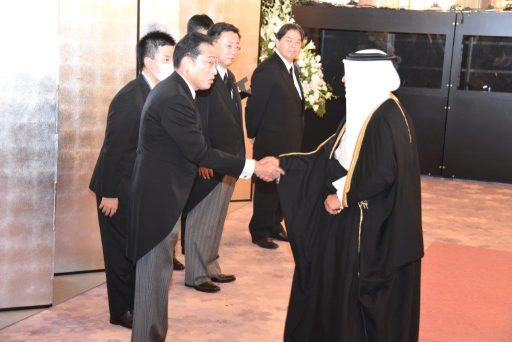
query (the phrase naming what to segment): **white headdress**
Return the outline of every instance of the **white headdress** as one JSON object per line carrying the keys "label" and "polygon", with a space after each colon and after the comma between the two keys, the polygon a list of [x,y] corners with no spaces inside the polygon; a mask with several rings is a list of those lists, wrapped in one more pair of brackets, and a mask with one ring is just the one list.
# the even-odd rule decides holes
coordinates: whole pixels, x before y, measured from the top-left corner
{"label": "white headdress", "polygon": [[389,98],[389,93],[399,87],[400,81],[398,74],[392,63],[394,56],[388,55],[382,51],[374,49],[368,49],[349,54],[343,61],[345,69],[345,74],[344,79],[346,91],[346,126],[345,133],[339,147],[336,151],[335,156],[340,162],[343,167],[348,171],[353,156],[355,147],[361,130],[369,115],[375,111],[381,104]]}

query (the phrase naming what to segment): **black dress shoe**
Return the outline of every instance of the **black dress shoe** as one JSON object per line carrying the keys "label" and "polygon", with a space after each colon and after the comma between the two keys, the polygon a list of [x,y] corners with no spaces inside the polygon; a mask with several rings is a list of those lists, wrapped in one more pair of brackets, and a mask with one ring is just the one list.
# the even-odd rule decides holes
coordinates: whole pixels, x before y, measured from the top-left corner
{"label": "black dress shoe", "polygon": [[236,277],[233,275],[220,274],[216,276],[212,276],[211,279],[213,282],[220,283],[227,283],[232,282],[236,280]]}
{"label": "black dress shoe", "polygon": [[185,286],[193,288],[198,291],[210,293],[212,293],[220,291],[220,287],[219,287],[210,281],[207,281],[198,285],[193,285],[185,284]]}
{"label": "black dress shoe", "polygon": [[186,268],[185,267],[178,259],[174,257],[173,260],[173,270],[180,271],[182,271]]}
{"label": "black dress shoe", "polygon": [[271,237],[278,240],[287,242],[289,241],[287,233],[283,226],[281,224],[277,224],[279,225],[274,226],[271,233]]}
{"label": "black dress shoe", "polygon": [[132,311],[128,311],[125,313],[117,318],[110,318],[110,323],[115,325],[119,325],[129,329],[132,329],[133,315]]}
{"label": "black dress shoe", "polygon": [[277,249],[279,246],[275,243],[273,242],[271,238],[267,237],[269,238],[264,238],[260,240],[254,241],[253,239],[253,243],[254,243],[260,247],[262,248],[269,249]]}

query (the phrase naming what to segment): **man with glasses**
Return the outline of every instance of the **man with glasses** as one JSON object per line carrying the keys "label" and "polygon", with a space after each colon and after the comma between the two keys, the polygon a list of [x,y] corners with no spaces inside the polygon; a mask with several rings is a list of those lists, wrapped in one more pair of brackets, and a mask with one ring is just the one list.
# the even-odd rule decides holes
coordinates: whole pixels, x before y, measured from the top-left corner
{"label": "man with glasses", "polygon": [[[200,166],[196,180],[184,212],[187,212],[187,226],[185,240],[185,244],[187,268],[185,274],[185,285],[203,292],[218,292],[221,288],[214,283],[226,283],[235,281],[235,275],[222,274],[218,259],[220,243],[229,203],[232,196],[237,178],[228,175],[224,175],[206,167]],[[196,102],[201,116],[205,138],[209,146],[240,157],[245,157],[245,149],[240,95],[236,86],[235,76],[228,68],[236,59],[240,46],[240,34],[238,28],[230,24],[222,22],[213,25],[208,31],[208,36],[212,38],[214,46],[217,52],[217,72],[212,87],[208,90],[198,92]]]}
{"label": "man with glasses", "polygon": [[173,268],[172,252],[177,240],[180,223],[180,216],[193,184],[198,164],[235,177],[250,178],[253,173],[266,181],[273,180],[283,173],[276,158],[269,157],[259,161],[248,160],[208,147],[203,135],[201,120],[194,102],[196,91],[210,88],[217,74],[216,65],[216,52],[210,37],[197,33],[190,33],[177,43],[173,57],[175,72],[169,77],[158,84],[148,97],[141,116],[138,152],[134,167],[132,183],[131,227],[128,246],[128,254],[136,263],[136,277],[134,315],[132,335],[132,341],[164,341],[167,331],[168,290]]}

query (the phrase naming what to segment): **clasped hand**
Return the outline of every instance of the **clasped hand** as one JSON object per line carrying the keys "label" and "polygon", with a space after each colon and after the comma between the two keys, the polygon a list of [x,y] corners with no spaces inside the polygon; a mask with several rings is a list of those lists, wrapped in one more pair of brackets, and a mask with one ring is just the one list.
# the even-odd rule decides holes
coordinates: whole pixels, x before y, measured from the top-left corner
{"label": "clasped hand", "polygon": [[334,215],[339,214],[343,208],[342,207],[341,203],[337,195],[335,194],[331,194],[326,197],[324,204],[326,210],[329,214]]}
{"label": "clasped hand", "polygon": [[284,170],[279,167],[279,161],[277,158],[269,156],[259,160],[260,161],[256,161],[254,173],[255,173],[257,177],[265,181],[269,182],[274,180],[281,175],[285,174]]}

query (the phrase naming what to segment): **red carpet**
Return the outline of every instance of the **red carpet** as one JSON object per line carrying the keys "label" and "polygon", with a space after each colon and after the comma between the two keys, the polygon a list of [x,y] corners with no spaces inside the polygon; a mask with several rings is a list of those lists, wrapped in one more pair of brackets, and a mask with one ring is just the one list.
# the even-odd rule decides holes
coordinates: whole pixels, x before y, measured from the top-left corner
{"label": "red carpet", "polygon": [[422,266],[422,287],[420,333],[420,341],[424,342],[443,341],[485,342],[512,341],[512,253],[487,249],[440,243],[435,242],[427,249]]}

